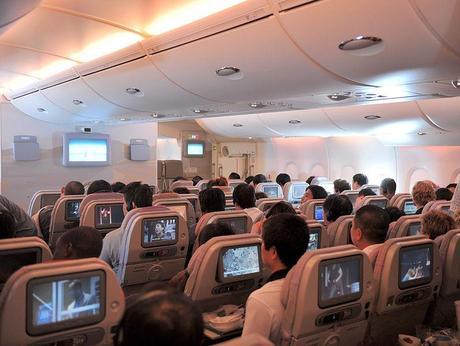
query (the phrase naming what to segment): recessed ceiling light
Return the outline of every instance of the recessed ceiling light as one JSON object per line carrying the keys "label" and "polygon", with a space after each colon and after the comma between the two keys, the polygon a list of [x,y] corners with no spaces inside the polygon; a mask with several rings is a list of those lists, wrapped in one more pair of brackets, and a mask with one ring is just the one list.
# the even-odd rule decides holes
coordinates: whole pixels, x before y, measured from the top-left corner
{"label": "recessed ceiling light", "polygon": [[152,118],[158,119],[159,118],[163,118],[166,116],[161,114],[156,113],[152,113],[154,114],[151,114]]}
{"label": "recessed ceiling light", "polygon": [[243,127],[243,124],[238,123],[234,123],[233,126],[234,127]]}
{"label": "recessed ceiling light", "polygon": [[380,38],[371,36],[357,36],[357,37],[344,41],[339,44],[338,48],[345,51],[349,51],[362,49],[370,47],[378,44],[384,41]]}
{"label": "recessed ceiling light", "polygon": [[198,109],[194,109],[193,112],[197,114],[204,114],[209,112],[209,110]]}
{"label": "recessed ceiling light", "polygon": [[350,96],[341,94],[333,94],[326,96],[333,101],[342,101],[346,99],[350,98]]}
{"label": "recessed ceiling light", "polygon": [[454,80],[451,82],[452,86],[456,88],[460,88],[460,80],[458,79],[459,80]]}
{"label": "recessed ceiling light", "polygon": [[129,95],[133,95],[139,97],[145,96],[144,95],[144,93],[138,88],[129,88],[125,89],[126,91]]}
{"label": "recessed ceiling light", "polygon": [[236,67],[226,66],[227,67],[222,67],[216,70],[216,74],[221,77],[227,77],[235,74],[240,72],[240,69]]}
{"label": "recessed ceiling light", "polygon": [[297,120],[291,120],[290,119],[289,124],[294,125],[302,124],[301,123],[301,121]]}
{"label": "recessed ceiling light", "polygon": [[84,102],[78,99],[74,99],[73,101],[72,99],[72,103],[77,106],[85,106]]}
{"label": "recessed ceiling light", "polygon": [[119,119],[121,120],[119,121],[127,121],[131,119],[123,117]]}
{"label": "recessed ceiling light", "polygon": [[36,109],[38,110],[37,111],[41,113],[47,113],[49,112],[45,109],[40,107]]}
{"label": "recessed ceiling light", "polygon": [[249,140],[252,140],[254,138],[252,137],[248,137]]}
{"label": "recessed ceiling light", "polygon": [[248,105],[252,108],[258,109],[263,108],[265,108],[267,105],[261,102],[253,102]]}
{"label": "recessed ceiling light", "polygon": [[363,117],[367,120],[376,120],[381,118],[381,116],[375,115],[368,115]]}
{"label": "recessed ceiling light", "polygon": [[428,134],[424,132],[423,132],[419,132],[417,133],[419,136],[423,136]]}

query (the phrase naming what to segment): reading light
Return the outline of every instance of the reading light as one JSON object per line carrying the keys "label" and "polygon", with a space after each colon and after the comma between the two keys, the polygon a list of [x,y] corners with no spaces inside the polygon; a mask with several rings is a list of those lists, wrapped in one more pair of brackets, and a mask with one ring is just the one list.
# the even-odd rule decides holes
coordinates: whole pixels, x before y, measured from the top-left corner
{"label": "reading light", "polygon": [[261,102],[254,102],[249,104],[249,106],[252,108],[258,109],[266,107],[267,105]]}
{"label": "reading light", "polygon": [[198,109],[194,109],[193,112],[197,114],[204,114],[209,112],[209,110]]}
{"label": "reading light", "polygon": [[37,111],[41,113],[47,113],[49,112],[45,109],[40,107],[36,109],[38,110]]}
{"label": "reading light", "polygon": [[302,124],[301,123],[301,121],[297,120],[291,120],[290,119],[289,124],[294,125]]}
{"label": "reading light", "polygon": [[375,115],[368,115],[363,117],[367,120],[376,120],[381,118],[381,116]]}
{"label": "reading light", "polygon": [[458,78],[457,80],[453,80],[451,83],[453,87],[458,88],[460,88],[460,81]]}
{"label": "reading light", "polygon": [[129,119],[125,118],[120,118],[120,121],[126,121]]}
{"label": "reading light", "polygon": [[76,99],[72,100],[72,103],[77,106],[84,106],[84,102],[80,100]]}
{"label": "reading light", "polygon": [[351,97],[348,95],[336,94],[333,94],[326,96],[333,101],[342,101]]}
{"label": "reading light", "polygon": [[234,122],[233,127],[238,127],[236,128],[243,127],[243,125],[239,123],[235,123]]}
{"label": "reading light", "polygon": [[420,132],[416,133],[420,136],[423,136],[427,134],[428,133],[423,132]]}
{"label": "reading light", "polygon": [[156,119],[160,118],[164,118],[166,116],[161,114],[156,113],[152,113],[154,114],[151,114],[151,117]]}
{"label": "reading light", "polygon": [[345,51],[350,51],[362,49],[371,47],[376,45],[384,41],[380,38],[372,36],[357,36],[357,37],[344,41],[343,41],[339,44],[338,48]]}
{"label": "reading light", "polygon": [[236,74],[240,72],[240,69],[235,67],[222,67],[216,70],[216,74],[221,77],[227,77]]}
{"label": "reading light", "polygon": [[125,89],[126,91],[129,95],[133,95],[139,97],[145,96],[144,95],[144,93],[138,88],[129,88]]}

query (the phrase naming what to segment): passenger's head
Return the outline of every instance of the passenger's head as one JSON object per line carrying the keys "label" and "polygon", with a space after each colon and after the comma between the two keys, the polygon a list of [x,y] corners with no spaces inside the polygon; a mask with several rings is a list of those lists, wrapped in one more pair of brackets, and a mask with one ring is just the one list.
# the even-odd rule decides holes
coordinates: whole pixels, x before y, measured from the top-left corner
{"label": "passenger's head", "polygon": [[351,190],[351,186],[350,185],[346,180],[342,179],[336,179],[334,182],[334,189],[335,193],[341,193],[346,190]]}
{"label": "passenger's head", "polygon": [[123,193],[123,190],[126,185],[122,182],[116,182],[111,185],[112,189],[112,192]]}
{"label": "passenger's head", "polygon": [[77,181],[70,181],[62,188],[61,189],[61,194],[64,195],[83,195],[85,194],[85,190],[84,186],[81,182]]}
{"label": "passenger's head", "polygon": [[368,184],[368,180],[367,176],[361,173],[357,173],[359,174],[355,174],[352,179],[352,186],[353,190],[358,190],[364,185]]}
{"label": "passenger's head", "polygon": [[432,185],[424,181],[419,181],[413,186],[412,191],[412,196],[414,203],[418,209],[419,209],[425,206],[428,202],[433,201],[436,199],[435,191]]}
{"label": "passenger's head", "polygon": [[104,180],[95,180],[97,181],[93,181],[89,186],[87,191],[87,195],[89,195],[95,193],[101,193],[112,192],[112,189],[111,184]]}
{"label": "passenger's head", "polygon": [[252,182],[255,188],[258,184],[267,182],[267,178],[262,174],[258,174],[256,175],[255,175],[252,181]]}
{"label": "passenger's head", "polygon": [[266,216],[267,219],[271,217],[276,215],[285,213],[290,214],[292,214],[296,215],[297,213],[295,209],[293,208],[291,204],[284,201],[281,201],[275,204],[267,211]]}
{"label": "passenger's head", "polygon": [[438,237],[446,233],[451,230],[457,228],[454,219],[448,214],[442,211],[438,210],[432,210],[422,215],[421,222],[421,233],[426,235],[433,240]]}
{"label": "passenger's head", "polygon": [[204,244],[209,240],[215,237],[221,236],[234,235],[235,231],[231,228],[231,226],[225,223],[221,223],[217,222],[219,223],[212,223],[205,226],[201,231],[198,236],[198,242],[199,246],[203,245]]}
{"label": "passenger's head", "polygon": [[133,202],[135,208],[139,208],[148,207],[152,206],[153,200],[153,195],[152,191],[148,185],[144,184],[142,184],[135,190]]}
{"label": "passenger's head", "polygon": [[309,176],[306,181],[307,184],[311,185],[312,182],[315,177],[316,176]]}
{"label": "passenger's head", "polygon": [[386,178],[384,179],[383,179],[380,185],[380,194],[384,196],[389,200],[395,195],[396,189],[396,182],[394,179],[390,178]]}
{"label": "passenger's head", "polygon": [[192,178],[193,186],[196,186],[198,183],[199,182],[204,179],[200,176],[196,176]]}
{"label": "passenger's head", "polygon": [[249,176],[245,179],[245,183],[248,184],[252,183],[254,178],[254,176]]}
{"label": "passenger's head", "polygon": [[447,185],[446,188],[450,190],[453,194],[454,193],[457,186],[457,184],[455,183],[451,183]]}
{"label": "passenger's head", "polygon": [[309,200],[318,199],[323,199],[327,197],[328,195],[327,191],[321,186],[317,185],[309,185],[306,189],[304,195],[301,200],[301,203],[304,203]]}
{"label": "passenger's head", "polygon": [[453,217],[456,225],[456,228],[460,228],[460,209],[457,209],[454,213]]}
{"label": "passenger's head", "polygon": [[114,346],[129,346],[133,345],[140,346],[163,345],[182,345],[199,346],[203,338],[203,321],[201,313],[192,300],[183,294],[171,288],[163,288],[150,291],[140,296],[129,304],[125,311],[119,326],[119,329],[114,339]]}
{"label": "passenger's head", "polygon": [[228,179],[233,180],[240,180],[241,178],[241,177],[238,173],[234,172],[233,172],[229,175]]}
{"label": "passenger's head", "polygon": [[383,209],[374,205],[366,205],[359,209],[356,213],[353,219],[351,231],[351,238],[354,245],[362,250],[370,245],[382,243],[385,241],[389,226],[390,220],[388,213]]}
{"label": "passenger's head", "polygon": [[291,181],[289,174],[285,173],[280,173],[276,178],[276,183],[278,184],[282,187],[287,183]]}
{"label": "passenger's head", "polygon": [[406,215],[405,212],[398,208],[394,206],[389,207],[385,208],[385,210],[389,216],[390,220],[390,222],[394,222],[398,220],[401,217]]}
{"label": "passenger's head", "polygon": [[228,186],[228,182],[226,178],[221,176],[221,177],[216,178],[215,180],[216,184],[215,186]]}
{"label": "passenger's head", "polygon": [[266,220],[263,225],[262,234],[262,258],[264,263],[270,270],[275,271],[285,268],[289,269],[293,267],[308,248],[309,236],[309,230],[305,221],[299,216],[291,214],[278,214]]}
{"label": "passenger's head", "polygon": [[453,194],[449,189],[445,188],[440,188],[435,191],[436,196],[436,200],[444,200],[449,201],[452,199],[453,195]]}
{"label": "passenger's head", "polygon": [[233,201],[236,208],[237,209],[244,209],[251,208],[255,207],[255,201],[256,201],[254,189],[251,185],[245,184],[241,184],[237,186],[236,186],[233,191]]}
{"label": "passenger's head", "polygon": [[185,187],[176,187],[178,188],[174,188],[173,191],[174,193],[183,194],[190,194],[190,191]]}
{"label": "passenger's head", "polygon": [[95,257],[99,257],[101,252],[103,243],[101,233],[92,227],[81,226],[67,231],[58,238],[54,252],[54,259],[79,259]]}
{"label": "passenger's head", "polygon": [[268,196],[263,192],[256,192],[255,194],[256,200],[262,199],[264,198],[268,198]]}
{"label": "passenger's head", "polygon": [[347,196],[343,195],[336,194],[332,194],[327,197],[323,205],[324,215],[324,222],[326,225],[337,220],[341,216],[347,215],[351,215],[353,211],[353,206],[351,202]]}
{"label": "passenger's head", "polygon": [[134,198],[136,190],[142,185],[141,182],[137,181],[138,182],[132,182],[126,185],[124,189],[124,200],[127,211],[129,211],[135,208],[134,203]]}
{"label": "passenger's head", "polygon": [[186,181],[187,179],[185,177],[181,176],[176,176],[173,180],[172,182],[181,181]]}
{"label": "passenger's head", "polygon": [[211,212],[224,211],[226,204],[225,195],[223,191],[219,189],[215,188],[216,189],[211,188],[199,191],[199,197],[200,207],[203,214]]}
{"label": "passenger's head", "polygon": [[365,197],[370,196],[374,196],[376,195],[374,191],[372,189],[368,188],[365,188],[360,190],[356,199],[355,204],[355,210],[357,210],[360,208]]}
{"label": "passenger's head", "polygon": [[10,212],[6,209],[2,209],[1,211],[0,209],[0,239],[6,239],[13,238],[15,237],[16,225],[16,221],[12,213]]}

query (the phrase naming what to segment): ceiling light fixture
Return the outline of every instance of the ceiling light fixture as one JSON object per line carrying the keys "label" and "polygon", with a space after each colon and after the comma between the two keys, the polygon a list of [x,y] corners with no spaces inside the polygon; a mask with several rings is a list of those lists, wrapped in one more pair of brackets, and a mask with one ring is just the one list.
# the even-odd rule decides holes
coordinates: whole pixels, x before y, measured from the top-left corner
{"label": "ceiling light fixture", "polygon": [[80,100],[76,99],[72,100],[72,103],[77,106],[84,106],[84,102]]}
{"label": "ceiling light fixture", "polygon": [[249,104],[250,107],[256,109],[265,108],[267,105],[261,102],[253,102]]}
{"label": "ceiling light fixture", "polygon": [[351,97],[347,95],[337,94],[332,94],[327,96],[330,100],[335,101],[342,101],[349,98]]}
{"label": "ceiling light fixture", "polygon": [[126,118],[122,117],[124,118],[120,118],[120,121],[127,121],[130,119]]}
{"label": "ceiling light fixture", "polygon": [[350,51],[362,49],[371,47],[376,45],[384,41],[380,38],[372,36],[357,36],[357,37],[344,41],[339,44],[338,48],[345,51]]}
{"label": "ceiling light fixture", "polygon": [[156,113],[152,113],[154,114],[151,114],[151,117],[155,119],[163,118],[166,116],[161,114]]}
{"label": "ceiling light fixture", "polygon": [[365,118],[363,119],[370,120],[374,120],[381,119],[381,116],[375,115],[368,115],[363,117]]}
{"label": "ceiling light fixture", "polygon": [[131,88],[126,88],[126,93],[130,94],[128,95],[133,95],[139,97],[145,96],[144,95],[144,94],[139,88],[135,88],[129,87]]}
{"label": "ceiling light fixture", "polygon": [[422,136],[427,135],[427,133],[425,132],[418,132],[417,135]]}
{"label": "ceiling light fixture", "polygon": [[243,124],[238,123],[234,123],[233,126],[233,127],[237,127],[238,128],[243,127]]}
{"label": "ceiling light fixture", "polygon": [[49,112],[45,109],[40,107],[36,109],[38,110],[37,111],[41,113],[47,113]]}
{"label": "ceiling light fixture", "polygon": [[236,74],[240,72],[240,69],[235,67],[227,66],[226,67],[222,67],[216,70],[216,74],[221,77],[227,77]]}
{"label": "ceiling light fixture", "polygon": [[198,109],[194,109],[193,112],[197,114],[205,114],[209,112],[209,110]]}
{"label": "ceiling light fixture", "polygon": [[453,80],[451,83],[454,88],[460,88],[460,79],[456,79],[458,80]]}
{"label": "ceiling light fixture", "polygon": [[294,125],[302,124],[301,123],[301,121],[297,120],[291,120],[290,119],[289,124]]}

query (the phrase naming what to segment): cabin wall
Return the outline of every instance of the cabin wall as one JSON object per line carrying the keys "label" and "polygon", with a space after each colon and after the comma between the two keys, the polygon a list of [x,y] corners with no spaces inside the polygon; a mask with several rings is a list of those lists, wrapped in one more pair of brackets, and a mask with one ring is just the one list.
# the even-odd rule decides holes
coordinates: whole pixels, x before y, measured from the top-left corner
{"label": "cabin wall", "polygon": [[[62,134],[68,132],[76,132],[76,125],[60,125],[44,122],[30,117],[14,108],[11,104],[4,103],[0,105],[1,125],[1,164],[2,178],[1,193],[21,206],[26,209],[30,199],[37,190],[59,188],[71,180],[78,180],[84,183],[99,179],[104,179],[110,182],[118,181],[127,182],[139,180],[149,184],[155,184],[157,171],[156,166],[157,123],[129,124],[118,126],[93,126],[93,132],[110,134],[112,143],[112,165],[103,167],[63,167],[62,162]],[[37,135],[40,148],[41,157],[39,161],[18,162],[13,160],[13,139],[14,135]],[[131,138],[144,138],[149,140],[151,159],[145,162],[129,160],[129,143]]]}

